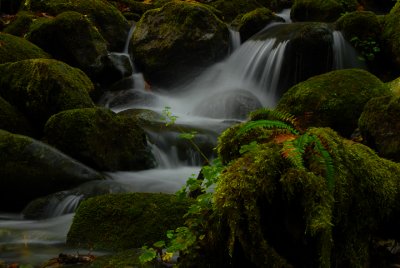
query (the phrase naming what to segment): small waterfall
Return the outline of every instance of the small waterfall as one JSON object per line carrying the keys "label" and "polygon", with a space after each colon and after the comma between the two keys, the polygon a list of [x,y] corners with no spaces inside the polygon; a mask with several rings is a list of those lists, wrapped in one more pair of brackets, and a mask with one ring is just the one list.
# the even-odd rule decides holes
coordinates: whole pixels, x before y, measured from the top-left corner
{"label": "small waterfall", "polygon": [[284,9],[278,13],[276,13],[276,15],[282,18],[283,18],[286,23],[291,23],[292,21],[290,15],[291,10],[289,7],[288,9]]}
{"label": "small waterfall", "polygon": [[338,69],[353,68],[359,68],[366,69],[365,62],[361,60],[357,52],[345,39],[343,35],[340,31],[333,31],[332,36],[333,34],[333,69],[338,70]]}
{"label": "small waterfall", "polygon": [[122,53],[128,54],[129,52],[129,47],[130,41],[132,37],[134,31],[136,27],[136,23],[134,22],[132,22],[132,27],[131,27],[126,40],[124,48]]}
{"label": "small waterfall", "polygon": [[80,202],[83,198],[83,195],[66,194],[66,195],[60,198],[56,196],[52,196],[46,209],[46,213],[47,217],[52,218],[50,217],[55,217],[71,213],[74,213]]}
{"label": "small waterfall", "polygon": [[229,49],[230,53],[232,53],[237,49],[240,47],[241,43],[240,33],[237,31],[229,27],[229,34],[230,38]]}

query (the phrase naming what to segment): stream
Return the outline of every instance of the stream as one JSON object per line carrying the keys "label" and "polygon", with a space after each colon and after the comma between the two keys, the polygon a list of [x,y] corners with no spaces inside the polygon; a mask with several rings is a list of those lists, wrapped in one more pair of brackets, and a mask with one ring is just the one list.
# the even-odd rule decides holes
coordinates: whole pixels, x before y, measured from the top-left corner
{"label": "stream", "polygon": [[[195,79],[172,90],[154,89],[146,90],[142,74],[136,71],[120,85],[120,90],[106,93],[99,103],[117,112],[129,109],[147,109],[160,114],[168,106],[172,114],[178,117],[176,124],[201,130],[197,139],[205,146],[208,158],[213,158],[214,154],[210,148],[215,146],[219,134],[232,124],[246,119],[248,112],[261,107],[274,107],[285,89],[297,82],[281,83],[284,79],[284,69],[293,60],[286,58],[287,50],[290,46],[290,35],[273,36],[290,24],[289,11],[285,10],[281,13],[287,22],[269,25],[258,35],[242,44],[238,33],[231,29],[231,46],[230,53],[224,60],[209,67]],[[66,236],[72,221],[75,209],[84,197],[99,194],[129,192],[154,192],[173,193],[181,188],[192,174],[197,175],[203,162],[198,153],[188,143],[184,149],[178,133],[171,131],[159,132],[149,129],[145,129],[148,135],[148,140],[157,161],[157,167],[150,170],[131,172],[111,172],[106,175],[111,178],[106,181],[85,183],[79,187],[61,192],[52,196],[46,212],[47,218],[42,220],[25,220],[21,214],[10,214],[0,213],[0,260],[10,263],[14,262],[36,265],[55,257],[60,253],[88,253],[91,249],[68,249],[65,245]],[[357,58],[356,52],[345,40],[340,32],[332,30],[331,70],[355,67],[363,68],[363,64]],[[122,53],[116,53],[118,57],[129,57],[127,45]],[[134,30],[133,26],[127,44]],[[91,252],[96,255],[104,252]]]}

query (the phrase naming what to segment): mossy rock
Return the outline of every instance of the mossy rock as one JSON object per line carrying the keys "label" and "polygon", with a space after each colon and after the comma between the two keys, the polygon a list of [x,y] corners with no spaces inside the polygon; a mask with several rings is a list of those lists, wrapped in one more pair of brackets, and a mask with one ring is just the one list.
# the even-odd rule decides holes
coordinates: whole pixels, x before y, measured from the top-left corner
{"label": "mossy rock", "polygon": [[20,134],[30,136],[34,136],[32,127],[26,118],[16,109],[1,97],[0,98],[0,129],[17,134]]}
{"label": "mossy rock", "polygon": [[[224,21],[229,23],[235,19],[238,15],[250,12],[258,8],[262,8],[263,7],[260,3],[260,2],[252,0],[247,1],[245,0],[216,0],[206,3],[209,5],[220,11],[222,15],[222,17]],[[270,6],[263,6],[265,7],[269,7]]]}
{"label": "mossy rock", "polygon": [[107,43],[103,38],[97,29],[87,17],[77,12],[71,11],[61,13],[52,19],[33,24],[26,38],[50,54],[56,59],[64,62],[70,65],[81,69],[90,77],[94,78],[99,75],[103,67],[101,61],[102,57],[107,57]]}
{"label": "mossy rock", "polygon": [[184,2],[171,2],[158,9],[150,10],[144,14],[136,26],[136,30],[134,31],[131,44],[136,64],[140,67],[151,84],[168,85],[178,80],[183,80],[191,74],[196,73],[205,67],[221,59],[226,55],[229,47],[229,32],[227,26],[214,15],[210,9],[204,7],[204,5]]}
{"label": "mossy rock", "polygon": [[187,211],[190,204],[190,200],[179,201],[175,195],[148,193],[133,193],[129,194],[112,194],[90,198],[82,202],[77,210],[71,227],[67,236],[67,244],[73,246],[91,245],[95,249],[119,250],[133,248],[139,248],[146,244],[150,246],[155,242],[166,238],[166,231],[182,226],[184,221],[183,216]]}
{"label": "mossy rock", "polygon": [[400,96],[400,77],[398,78],[397,78],[385,84],[387,84],[387,85],[393,93],[394,94],[398,96]]}
{"label": "mossy rock", "polygon": [[5,27],[4,32],[10,34],[17,36],[23,37],[29,30],[30,26],[35,19],[37,19],[35,15],[29,12],[23,11],[19,11],[16,15],[14,19]]}
{"label": "mossy rock", "polygon": [[[303,155],[303,168],[295,167],[289,159],[289,154],[285,157],[283,144],[278,141],[280,134],[275,132],[270,138],[259,142],[257,147],[232,159],[221,174],[214,195],[215,206],[214,217],[214,224],[203,240],[195,244],[201,248],[183,256],[182,261],[198,256],[197,263],[210,265],[244,267],[362,267],[369,266],[372,239],[381,235],[388,222],[398,222],[399,179],[400,165],[379,157],[369,147],[344,139],[332,130],[327,128],[311,128],[305,133],[317,137],[331,156],[334,170],[333,182],[328,180],[326,167],[315,147],[309,146]],[[221,139],[219,146],[228,148],[232,145],[229,140]],[[237,134],[240,127],[235,126]],[[396,231],[396,227],[388,232]]]}
{"label": "mossy rock", "polygon": [[336,29],[342,32],[348,41],[355,37],[359,38],[361,40],[366,40],[370,38],[374,40],[378,41],[382,30],[377,16],[373,12],[369,11],[356,11],[354,12],[346,13],[338,19],[335,23]]}
{"label": "mossy rock", "polygon": [[35,198],[59,191],[74,187],[85,182],[104,178],[101,174],[85,166],[55,149],[43,143],[28,137],[7,132],[0,129],[0,160],[2,164],[0,167],[0,210],[5,211],[20,211],[27,203]]}
{"label": "mossy rock", "polygon": [[400,123],[398,119],[400,115],[400,95],[395,96],[388,96],[371,99],[365,106],[362,114],[359,119],[359,126],[363,141],[367,145],[377,151],[380,156],[399,162],[400,162],[400,141],[399,137],[400,129]]}
{"label": "mossy rock", "polygon": [[382,37],[386,45],[385,49],[390,53],[391,60],[394,62],[397,68],[397,73],[399,73],[400,65],[400,19],[399,21],[400,13],[400,3],[398,0],[396,4],[391,10],[390,13],[386,15],[384,19]]}
{"label": "mossy rock", "polygon": [[[119,11],[129,20],[125,14],[134,14],[135,18],[139,17],[140,18],[147,11],[154,8],[161,7],[164,3],[160,5],[157,3],[152,3],[155,1],[149,1],[123,0],[116,0],[112,1],[108,1],[118,8]],[[139,21],[135,19],[134,21]]]}
{"label": "mossy rock", "polygon": [[261,30],[267,25],[272,22],[284,22],[284,20],[273,13],[270,9],[264,8],[258,8],[254,10],[244,14],[242,14],[236,17],[232,24],[239,31],[242,43],[244,42],[252,36]]}
{"label": "mossy rock", "polygon": [[49,58],[50,56],[37,46],[26,40],[22,38],[14,36],[10,34],[2,33],[0,31],[0,64],[10,62],[14,62],[27,59],[44,58]]}
{"label": "mossy rock", "polygon": [[291,9],[291,17],[293,21],[308,21],[329,22],[333,22],[339,18],[341,14],[345,11],[342,5],[338,1],[332,0],[295,0]]}
{"label": "mossy rock", "polygon": [[95,88],[90,80],[81,70],[72,67],[60,61],[49,59],[33,59],[9,63],[0,65],[0,95],[11,104],[24,114],[40,132],[45,123],[50,116],[64,110],[79,108],[95,107],[89,95]]}
{"label": "mossy rock", "polygon": [[300,124],[305,128],[312,126],[321,126],[330,127],[334,129],[344,136],[349,137],[357,127],[357,121],[363,110],[364,106],[371,98],[390,94],[390,91],[385,84],[376,77],[368,72],[360,69],[345,69],[331,72],[313,77],[290,88],[282,97],[277,105],[277,109],[288,112],[298,118]]}
{"label": "mossy rock", "polygon": [[88,108],[86,109],[75,109],[61,112],[52,116],[45,125],[44,136],[44,140],[67,154],[96,169],[105,170],[140,170],[154,167],[154,159],[150,149],[147,145],[147,140],[144,132],[134,119],[117,115],[110,110],[103,108]]}
{"label": "mossy rock", "polygon": [[122,51],[125,43],[130,26],[128,21],[123,16],[116,7],[106,1],[98,0],[93,0],[89,1],[83,0],[72,0],[68,1],[60,0],[51,0],[47,1],[37,0],[27,0],[24,5],[25,9],[35,12],[45,12],[54,16],[67,11],[75,11],[87,16],[99,30],[104,39],[109,43],[109,50],[114,51]]}

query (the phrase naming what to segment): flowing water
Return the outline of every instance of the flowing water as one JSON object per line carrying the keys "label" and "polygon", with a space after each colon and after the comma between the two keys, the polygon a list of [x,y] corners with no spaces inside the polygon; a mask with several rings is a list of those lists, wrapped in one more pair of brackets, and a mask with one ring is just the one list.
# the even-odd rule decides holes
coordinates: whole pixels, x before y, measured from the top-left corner
{"label": "flowing water", "polygon": [[[248,112],[262,106],[275,107],[282,90],[281,82],[283,69],[291,60],[285,58],[291,37],[281,38],[267,32],[274,27],[286,27],[287,24],[267,26],[262,32],[264,37],[251,39],[242,44],[237,32],[230,30],[231,36],[230,53],[225,60],[210,67],[192,81],[172,90],[154,89],[148,90],[141,74],[136,72],[128,53],[128,45],[134,29],[130,33],[123,53],[111,53],[114,63],[125,78],[114,86],[114,90],[104,95],[101,104],[117,112],[129,109],[148,109],[160,114],[165,107],[171,107],[171,112],[178,117],[176,124],[198,130],[200,134],[196,138],[209,158],[215,157],[211,148],[215,145],[218,134],[234,123],[245,119]],[[54,257],[61,252],[69,252],[64,244],[67,232],[70,226],[74,211],[82,199],[99,194],[129,192],[158,192],[173,193],[182,187],[189,176],[197,175],[204,161],[194,149],[180,139],[177,131],[159,131],[146,127],[149,142],[158,164],[155,169],[136,172],[115,172],[106,174],[112,179],[105,181],[87,183],[75,189],[60,192],[50,197],[45,212],[45,220],[24,220],[21,215],[0,214],[0,261],[37,264]],[[346,42],[340,32],[332,31],[332,70],[351,67],[362,67],[353,48]],[[280,14],[290,23],[289,11],[285,10]]]}

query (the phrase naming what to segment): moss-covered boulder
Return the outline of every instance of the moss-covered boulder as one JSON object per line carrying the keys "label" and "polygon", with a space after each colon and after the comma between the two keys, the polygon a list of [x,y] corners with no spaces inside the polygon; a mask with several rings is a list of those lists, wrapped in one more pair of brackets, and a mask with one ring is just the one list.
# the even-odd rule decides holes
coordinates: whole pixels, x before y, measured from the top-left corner
{"label": "moss-covered boulder", "polygon": [[[384,40],[386,46],[385,49],[390,53],[392,61],[394,62],[398,69],[400,69],[400,19],[399,21],[400,13],[400,3],[398,0],[396,4],[391,10],[390,13],[385,16],[383,24],[383,28],[382,37]],[[398,74],[400,71],[397,71]]]}
{"label": "moss-covered boulder", "polygon": [[398,78],[397,78],[387,83],[387,85],[394,94],[399,96],[400,94],[400,77]]}
{"label": "moss-covered boulder", "polygon": [[20,11],[22,12],[18,12],[14,17],[13,20],[10,21],[6,27],[5,26],[4,32],[10,34],[17,36],[23,37],[29,30],[29,28],[32,23],[37,17],[33,14],[29,12],[24,11]]}
{"label": "moss-covered boulder", "polygon": [[210,9],[206,8],[202,5],[198,4],[182,2],[171,2],[159,9],[154,9],[146,12],[136,26],[131,43],[136,64],[141,68],[144,74],[152,84],[167,85],[173,82],[186,77],[190,74],[199,70],[222,58],[227,53],[229,46],[229,32],[227,26],[214,15]]}
{"label": "moss-covered boulder", "polygon": [[47,1],[37,0],[32,0],[28,1],[25,1],[25,9],[36,12],[45,12],[54,16],[67,11],[75,11],[87,16],[99,30],[104,39],[108,41],[109,45],[109,50],[114,51],[122,51],[125,43],[130,26],[128,21],[123,16],[119,10],[109,2],[101,0],[93,0],[89,1],[83,0],[72,0],[68,1],[60,0],[51,0]]}
{"label": "moss-covered boulder", "polygon": [[173,229],[183,225],[183,216],[186,212],[190,204],[189,200],[179,201],[175,195],[144,193],[133,193],[131,194],[112,194],[91,198],[82,202],[75,214],[73,222],[67,237],[67,244],[74,246],[88,244],[92,245],[94,249],[107,249],[118,250],[132,248],[139,248],[145,244],[150,245],[157,241],[165,239],[166,231]]}
{"label": "moss-covered boulder", "polygon": [[101,108],[89,108],[87,109],[75,109],[61,112],[51,117],[45,125],[44,136],[44,140],[69,155],[92,167],[102,170],[140,170],[154,167],[154,160],[151,151],[147,145],[147,140],[144,132],[139,126],[134,119],[127,117],[119,116],[110,110]]}
{"label": "moss-covered boulder", "polygon": [[291,11],[291,17],[293,21],[310,21],[329,22],[333,22],[338,19],[343,12],[356,10],[358,4],[356,0],[341,1],[331,0],[294,0],[294,2]]}
{"label": "moss-covered boulder", "polygon": [[267,25],[272,22],[284,22],[284,19],[277,16],[269,9],[265,8],[258,8],[254,10],[244,14],[242,14],[236,17],[232,24],[239,31],[242,43],[244,42],[252,36],[261,30]]}
{"label": "moss-covered boulder", "polygon": [[[206,237],[193,247],[201,247],[182,257],[183,267],[186,259],[202,268],[202,264],[218,267],[270,267],[356,267],[375,266],[370,263],[373,239],[380,236],[383,230],[396,232],[396,228],[386,230],[387,222],[398,222],[399,179],[400,165],[379,157],[368,147],[342,138],[330,129],[313,128],[308,130],[299,143],[304,142],[312,136],[323,144],[319,149],[311,143],[303,153],[302,157],[304,161],[301,168],[295,164],[293,151],[282,141],[289,142],[293,136],[275,132],[269,139],[262,133],[264,141],[260,141],[257,146],[233,159],[221,174],[214,195],[215,209],[210,220],[212,224],[206,233]],[[320,152],[324,150],[330,155],[333,169],[329,171]],[[227,151],[233,145],[229,140],[221,139],[218,148],[225,147]],[[239,134],[236,129],[235,136]]]}
{"label": "moss-covered boulder", "polygon": [[381,33],[381,26],[375,13],[368,11],[356,11],[354,12],[346,13],[338,19],[335,23],[336,29],[342,32],[348,41],[356,37],[362,40],[367,40],[370,38],[377,41]]}
{"label": "moss-covered boulder", "polygon": [[0,129],[8,131],[13,133],[26,135],[29,136],[33,136],[33,130],[30,124],[26,118],[16,109],[1,97],[0,98]]}
{"label": "moss-covered boulder", "polygon": [[331,72],[313,77],[292,87],[283,95],[278,104],[277,108],[292,114],[298,118],[300,124],[305,128],[312,126],[328,126],[334,129],[346,137],[350,137],[352,133],[357,127],[357,121],[363,110],[365,104],[372,98],[389,94],[390,92],[383,82],[373,75],[366,71],[359,69],[345,69]]}
{"label": "moss-covered boulder", "polygon": [[65,155],[59,151],[43,143],[22,135],[12,134],[6,131],[0,130],[0,160],[2,164],[0,166],[0,210],[5,211],[20,211],[27,203],[35,198],[59,191],[74,187],[85,182],[92,180],[103,179],[102,175],[71,158]]}
{"label": "moss-covered boulder", "polygon": [[33,24],[26,38],[50,54],[56,59],[64,62],[72,66],[77,67],[84,71],[88,76],[94,78],[99,75],[103,67],[101,61],[102,57],[106,57],[108,52],[107,49],[107,43],[97,29],[87,17],[77,12],[72,11],[59,14],[54,19],[50,19]]}
{"label": "moss-covered boulder", "polygon": [[9,63],[0,65],[0,96],[1,96],[25,115],[39,131],[41,130],[48,118],[52,115],[64,110],[79,108],[95,107],[89,95],[95,88],[90,80],[81,70],[72,67],[62,62],[49,59],[34,59],[32,60],[25,60],[13,63]]}
{"label": "moss-covered boulder", "polygon": [[[213,0],[206,3],[209,5],[213,7],[221,12],[222,18],[224,21],[229,23],[237,17],[238,15],[250,12],[251,11],[258,8],[262,8],[263,6],[259,1],[249,0],[250,1],[240,0]],[[263,7],[267,7],[271,8],[270,6],[265,6]],[[271,2],[275,2],[273,1],[268,1]]]}
{"label": "moss-covered boulder", "polygon": [[399,162],[400,162],[400,140],[399,136],[400,130],[400,123],[398,119],[400,115],[400,95],[395,95],[393,96],[388,96],[371,99],[365,106],[362,114],[359,119],[359,127],[364,143],[377,151],[380,156]]}
{"label": "moss-covered boulder", "polygon": [[14,36],[10,34],[2,33],[0,31],[0,64],[10,62],[14,62],[27,59],[44,58],[49,58],[50,56],[37,46],[26,40],[22,38]]}

